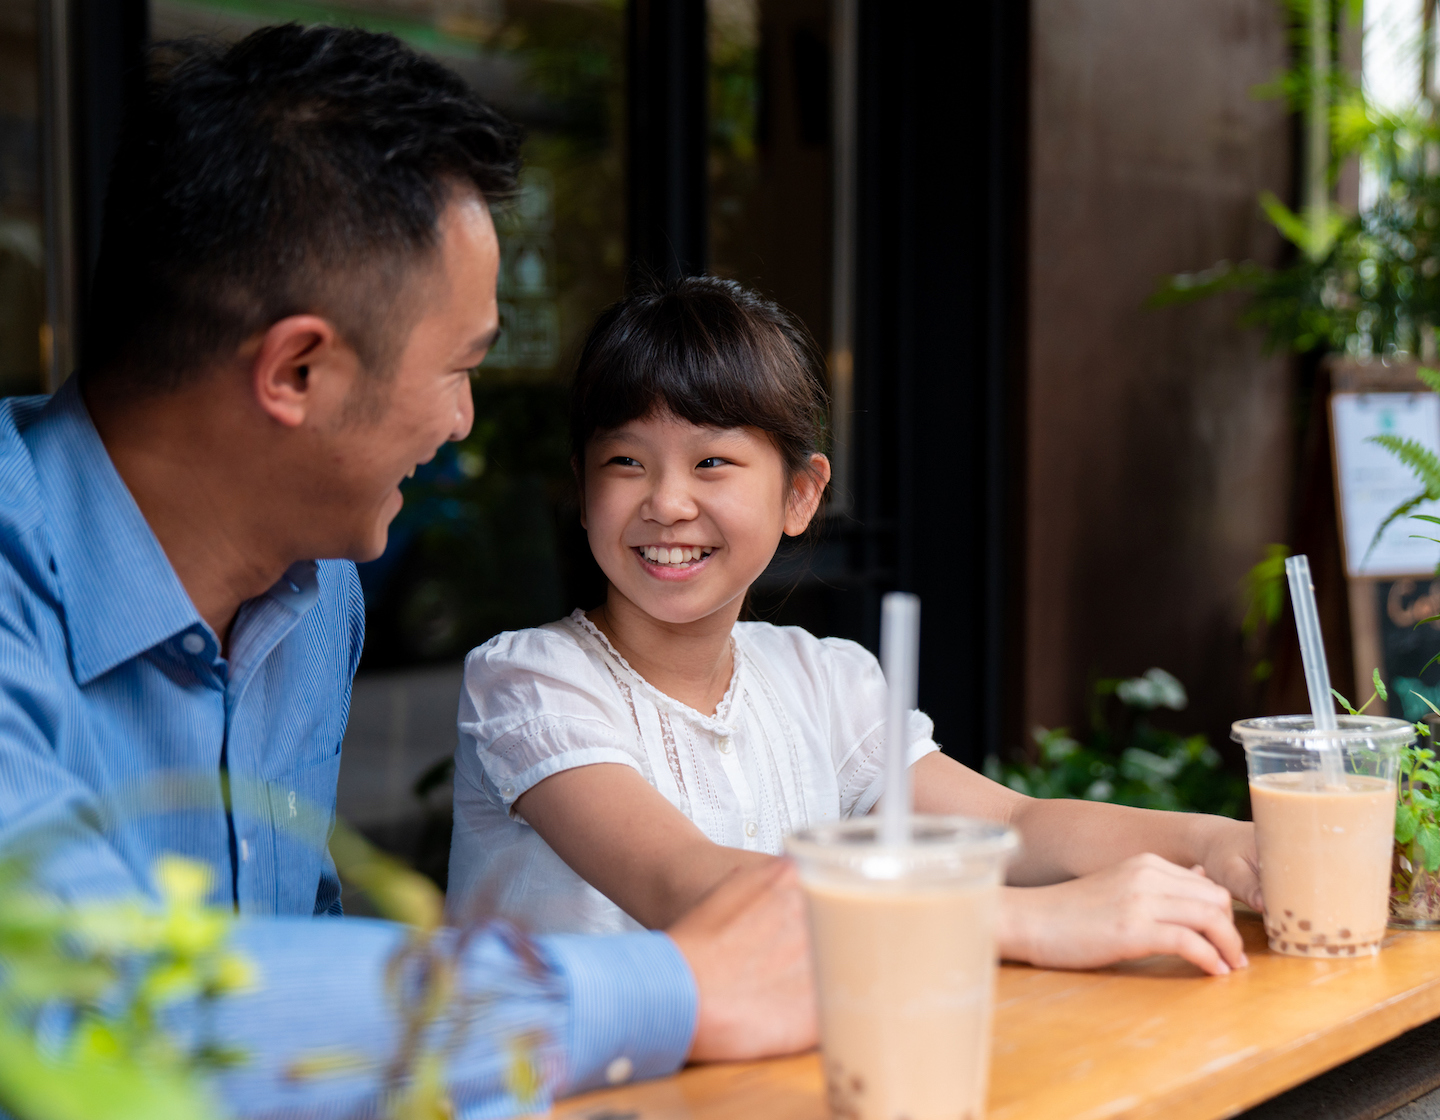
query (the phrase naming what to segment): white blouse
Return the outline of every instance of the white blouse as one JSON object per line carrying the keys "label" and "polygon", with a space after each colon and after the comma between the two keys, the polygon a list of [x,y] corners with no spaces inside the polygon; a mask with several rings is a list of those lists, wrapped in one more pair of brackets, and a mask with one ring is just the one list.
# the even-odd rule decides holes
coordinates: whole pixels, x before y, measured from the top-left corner
{"label": "white blouse", "polygon": [[[481,886],[485,905],[521,923],[532,932],[620,932],[641,927],[569,868],[512,809],[517,797],[561,770],[602,762],[633,766],[715,844],[778,855],[788,832],[869,812],[882,793],[886,695],[881,669],[872,654],[848,639],[817,639],[804,629],[738,622],[733,632],[733,679],[714,716],[705,715],[661,693],[637,673],[578,609],[569,618],[537,628],[500,634],[469,654],[460,701],[449,897],[456,916]],[[909,764],[935,749],[932,720],[913,710],[908,718]]]}

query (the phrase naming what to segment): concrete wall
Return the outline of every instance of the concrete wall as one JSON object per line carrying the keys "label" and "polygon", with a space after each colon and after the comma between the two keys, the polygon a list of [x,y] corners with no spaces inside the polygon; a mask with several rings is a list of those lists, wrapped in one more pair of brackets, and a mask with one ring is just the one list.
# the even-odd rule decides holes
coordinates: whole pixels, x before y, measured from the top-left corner
{"label": "concrete wall", "polygon": [[1260,190],[1291,196],[1292,128],[1281,103],[1257,100],[1251,91],[1286,65],[1287,45],[1278,0],[1034,0],[1033,29],[1025,727],[1080,722],[1087,682],[1094,675],[1133,674],[1156,664],[1176,674],[1192,691],[1185,727],[1220,735],[1229,720],[1251,713],[1239,639],[1240,581],[1267,542],[1286,540],[1293,438],[1287,359],[1263,357],[1258,334],[1237,327],[1233,297],[1161,312],[1142,306],[1162,275],[1207,267],[1219,259],[1278,261],[1282,247],[1255,204]]}

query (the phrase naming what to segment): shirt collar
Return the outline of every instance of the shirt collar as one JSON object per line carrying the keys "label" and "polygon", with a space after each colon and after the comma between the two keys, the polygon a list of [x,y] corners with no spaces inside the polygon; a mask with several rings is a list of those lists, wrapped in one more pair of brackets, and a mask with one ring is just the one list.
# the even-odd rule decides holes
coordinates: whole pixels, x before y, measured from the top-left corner
{"label": "shirt collar", "polygon": [[[82,685],[187,630],[205,638],[203,653],[218,654],[218,641],[194,606],[159,543],[107,453],[72,377],[60,388],[26,434],[44,498],[53,551],[52,565],[61,589],[76,681]],[[265,596],[283,607],[291,625],[314,602],[318,592],[313,561],[295,564]]]}

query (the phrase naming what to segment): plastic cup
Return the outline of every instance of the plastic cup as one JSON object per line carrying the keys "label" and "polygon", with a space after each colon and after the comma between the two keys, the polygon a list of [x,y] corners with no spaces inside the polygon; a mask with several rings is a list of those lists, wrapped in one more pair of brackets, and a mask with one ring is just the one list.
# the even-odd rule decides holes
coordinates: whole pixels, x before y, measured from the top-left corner
{"label": "plastic cup", "polygon": [[1019,844],[1013,829],[966,818],[911,816],[908,845],[886,846],[875,819],[854,820],[796,833],[786,841],[808,897],[820,1014],[822,1052],[830,1111],[836,1120],[982,1120],[986,1098],[996,960],[995,931],[1003,866]]}
{"label": "plastic cup", "polygon": [[1336,730],[1316,731],[1312,715],[1262,718],[1235,722],[1231,735],[1245,747],[1265,909],[1265,923],[1270,949],[1283,954],[1323,959],[1345,959],[1378,954],[1387,922],[1399,750],[1414,738],[1414,726],[1400,719],[1364,716],[1338,716]]}

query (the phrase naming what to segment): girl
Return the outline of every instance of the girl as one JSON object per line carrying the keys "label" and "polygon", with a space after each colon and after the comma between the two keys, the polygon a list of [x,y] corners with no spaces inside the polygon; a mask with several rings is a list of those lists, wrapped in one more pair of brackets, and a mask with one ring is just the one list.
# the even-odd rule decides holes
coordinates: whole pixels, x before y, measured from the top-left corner
{"label": "girl", "polygon": [[[464,899],[483,879],[499,908],[539,931],[606,931],[666,927],[736,869],[774,858],[792,829],[870,812],[881,794],[886,690],[876,659],[856,643],[738,619],[749,588],[772,559],[782,535],[803,534],[820,507],[831,469],[821,449],[826,406],[811,340],[783,310],[730,282],[698,277],[625,299],[602,314],[583,348],[571,403],[572,462],[582,494],[582,525],[609,586],[603,605],[540,628],[501,634],[469,654],[459,714],[451,898]],[[1230,895],[1259,906],[1252,826],[1223,818],[1022,797],[939,753],[926,715],[909,715],[908,748],[918,812],[979,816],[1013,824],[1024,841],[1003,896],[1000,941],[1005,957],[1058,967],[1090,967],[1154,953],[1177,953],[1216,975],[1246,962],[1231,914]]]}

